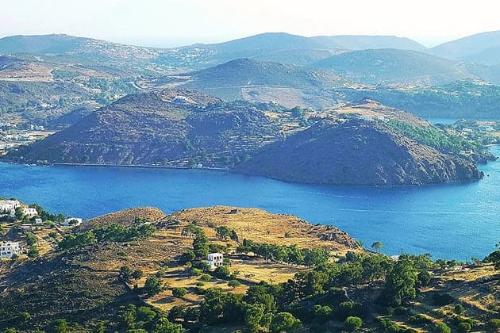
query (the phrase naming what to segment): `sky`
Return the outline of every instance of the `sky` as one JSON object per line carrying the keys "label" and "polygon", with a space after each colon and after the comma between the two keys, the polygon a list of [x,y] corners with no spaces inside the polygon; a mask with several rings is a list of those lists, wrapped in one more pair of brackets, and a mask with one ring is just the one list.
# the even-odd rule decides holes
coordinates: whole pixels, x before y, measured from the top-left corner
{"label": "sky", "polygon": [[318,35],[361,34],[366,35],[394,35],[412,38],[428,46],[480,32],[500,30],[500,1],[496,0],[308,0],[301,1],[293,0],[2,0],[0,12],[0,36],[31,34],[62,33],[146,46],[173,46],[189,44],[196,42],[218,42],[265,32],[285,32],[307,36]]}

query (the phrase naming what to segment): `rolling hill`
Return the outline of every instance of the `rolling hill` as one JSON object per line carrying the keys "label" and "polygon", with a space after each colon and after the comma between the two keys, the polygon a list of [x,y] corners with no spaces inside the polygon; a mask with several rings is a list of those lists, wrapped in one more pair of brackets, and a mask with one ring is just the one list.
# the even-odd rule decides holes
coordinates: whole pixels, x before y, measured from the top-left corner
{"label": "rolling hill", "polygon": [[[288,64],[305,65],[324,57],[347,50],[356,50],[372,48],[393,48],[415,50],[424,50],[423,46],[409,39],[392,36],[327,36],[307,37],[283,33],[265,33],[217,44],[199,44],[178,48],[174,50],[178,58],[188,59],[190,66],[199,68],[208,67],[239,58],[255,58],[260,60],[280,62]],[[159,57],[167,62],[175,60],[171,53],[165,53]]]}
{"label": "rolling hill", "polygon": [[429,55],[425,53],[405,50],[387,49],[367,50],[348,52],[333,56],[315,63],[312,67],[322,69],[329,69],[334,71],[339,75],[346,77],[354,81],[369,84],[424,84],[428,85],[441,84],[465,79],[474,78],[471,74],[457,66],[455,62]]}
{"label": "rolling hill", "polygon": [[339,35],[335,36],[322,36],[310,37],[314,40],[326,46],[333,46],[336,48],[348,50],[382,49],[391,48],[395,49],[408,50],[422,51],[426,49],[426,47],[416,41],[403,37],[374,35]]}
{"label": "rolling hill", "polygon": [[430,49],[431,53],[445,58],[486,64],[491,65],[496,65],[500,64],[500,31],[493,31],[476,34],[447,42]]}
{"label": "rolling hill", "polygon": [[302,67],[272,62],[259,61],[252,59],[237,59],[217,66],[195,72],[173,77],[168,81],[178,82],[186,88],[200,90],[212,95],[229,100],[242,99],[265,102],[267,94],[275,93],[270,101],[290,107],[304,104],[299,101],[305,99],[307,95],[318,96],[326,89],[343,86],[345,81],[330,71],[306,69]]}

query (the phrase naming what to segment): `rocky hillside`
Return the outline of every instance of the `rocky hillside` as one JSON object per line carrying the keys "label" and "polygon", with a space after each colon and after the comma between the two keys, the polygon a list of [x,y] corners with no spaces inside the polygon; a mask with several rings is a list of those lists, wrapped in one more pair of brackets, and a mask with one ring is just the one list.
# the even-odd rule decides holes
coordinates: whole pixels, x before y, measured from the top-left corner
{"label": "rocky hillside", "polygon": [[8,154],[5,158],[10,161],[29,163],[54,163],[221,168],[297,182],[336,184],[414,185],[479,179],[481,175],[473,163],[457,155],[464,151],[475,150],[475,146],[404,112],[388,108],[368,100],[363,104],[319,112],[294,108],[290,110],[267,104],[252,104],[244,102],[228,103],[190,90],[165,90],[160,92],[130,95],[89,115],[74,125],[43,140]]}
{"label": "rocky hillside", "polygon": [[155,92],[128,96],[109,106],[94,112],[73,126],[12,155],[20,161],[36,160],[51,163],[79,163],[125,165],[155,165],[177,167],[191,167],[195,166],[227,168],[242,160],[268,141],[273,140],[279,135],[279,125],[253,106],[239,106],[235,104],[226,104],[220,100],[189,91]]}
{"label": "rocky hillside", "polygon": [[327,184],[386,185],[443,183],[459,180],[478,180],[481,176],[474,164],[461,158],[441,153],[435,149],[418,143],[380,124],[358,119],[346,119],[338,121],[329,121],[318,123],[306,130],[291,136],[284,140],[267,146],[250,160],[238,166],[237,170],[241,172],[260,175],[289,181]]}

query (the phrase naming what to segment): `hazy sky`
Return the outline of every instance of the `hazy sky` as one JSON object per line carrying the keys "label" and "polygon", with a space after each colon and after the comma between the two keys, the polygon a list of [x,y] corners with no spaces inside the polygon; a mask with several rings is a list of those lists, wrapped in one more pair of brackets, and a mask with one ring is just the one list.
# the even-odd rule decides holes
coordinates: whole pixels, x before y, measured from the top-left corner
{"label": "hazy sky", "polygon": [[62,33],[144,45],[163,46],[191,43],[197,41],[205,42],[218,41],[269,31],[281,31],[303,35],[380,34],[406,36],[427,44],[434,44],[438,42],[484,31],[500,30],[500,1],[494,0],[308,0],[301,1],[290,0],[2,0],[0,8],[0,35]]}

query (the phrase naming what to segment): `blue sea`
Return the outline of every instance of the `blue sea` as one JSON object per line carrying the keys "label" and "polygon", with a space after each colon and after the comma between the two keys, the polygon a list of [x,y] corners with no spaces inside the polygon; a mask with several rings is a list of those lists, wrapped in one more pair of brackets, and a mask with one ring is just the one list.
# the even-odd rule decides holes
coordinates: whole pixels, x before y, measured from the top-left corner
{"label": "blue sea", "polygon": [[[296,215],[313,223],[329,224],[337,226],[369,246],[373,241],[381,241],[384,245],[383,252],[388,254],[413,253],[430,253],[435,258],[468,260],[472,257],[482,258],[492,251],[500,238],[500,160],[480,167],[487,174],[482,181],[472,183],[415,187],[320,186],[289,183],[258,177],[245,176],[219,171],[113,167],[63,166],[30,166],[0,163],[0,196],[18,198],[25,202],[38,203],[53,212],[59,212],[69,215],[88,218],[130,207],[151,206],[159,207],[168,213],[185,208],[218,205],[228,205],[263,208],[272,212]],[[500,156],[500,147],[491,148],[495,155]]]}

